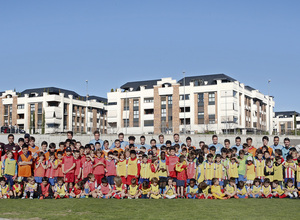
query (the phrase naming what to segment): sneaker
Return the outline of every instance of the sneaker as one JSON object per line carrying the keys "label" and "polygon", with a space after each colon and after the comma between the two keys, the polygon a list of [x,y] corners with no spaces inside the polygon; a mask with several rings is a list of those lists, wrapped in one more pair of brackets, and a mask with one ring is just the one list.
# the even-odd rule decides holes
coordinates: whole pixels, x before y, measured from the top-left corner
{"label": "sneaker", "polygon": [[31,197],[30,195],[29,199],[33,199],[32,195]]}
{"label": "sneaker", "polygon": [[39,200],[43,200],[43,196],[42,195],[39,199]]}
{"label": "sneaker", "polygon": [[25,199],[25,196],[24,196],[20,199]]}
{"label": "sneaker", "polygon": [[234,198],[238,199],[239,197],[236,195],[234,195]]}
{"label": "sneaker", "polygon": [[4,194],[3,199],[7,199],[7,196],[5,195]]}

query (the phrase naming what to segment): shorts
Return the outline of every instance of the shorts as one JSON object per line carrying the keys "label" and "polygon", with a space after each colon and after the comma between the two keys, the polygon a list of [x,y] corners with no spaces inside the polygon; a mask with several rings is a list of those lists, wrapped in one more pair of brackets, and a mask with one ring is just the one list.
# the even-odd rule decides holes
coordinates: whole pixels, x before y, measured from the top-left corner
{"label": "shorts", "polygon": [[51,186],[54,186],[55,184],[55,179],[53,178],[49,178],[49,182]]}
{"label": "shorts", "polygon": [[42,178],[44,177],[34,177],[36,183],[42,183]]}
{"label": "shorts", "polygon": [[300,182],[297,182],[297,188],[300,188]]}
{"label": "shorts", "polygon": [[139,184],[143,184],[141,183],[145,182],[149,183],[149,179],[144,178],[140,178],[139,180]]}
{"label": "shorts", "polygon": [[75,179],[75,174],[73,173],[69,173],[65,174],[65,182],[68,183],[73,183]]}
{"label": "shorts", "polygon": [[248,180],[247,179],[246,184],[253,184],[253,180]]}
{"label": "shorts", "polygon": [[258,198],[260,197],[259,194],[255,194],[254,197],[252,196],[254,195],[250,194],[249,197],[253,198]]}
{"label": "shorts", "polygon": [[107,176],[107,180],[110,185],[114,185],[114,177],[116,176]]}
{"label": "shorts", "polygon": [[147,194],[142,194],[141,197],[141,199],[148,199]]}
{"label": "shorts", "polygon": [[124,184],[126,184],[126,180],[125,176],[121,176],[122,182]]}
{"label": "shorts", "polygon": [[247,180],[248,179],[244,178],[244,175],[239,174],[238,181],[241,181],[246,182]]}
{"label": "shorts", "polygon": [[212,180],[207,180],[204,182],[208,185],[212,185]]}
{"label": "shorts", "polygon": [[178,187],[183,186],[185,186],[185,180],[177,180],[177,185]]}
{"label": "shorts", "polygon": [[94,175],[98,185],[100,185],[102,183],[102,179],[104,176],[104,174],[100,174],[102,175]]}
{"label": "shorts", "polygon": [[239,198],[246,198],[246,195],[238,195]]}
{"label": "shorts", "polygon": [[219,185],[222,186],[224,186],[224,181],[219,181]]}
{"label": "shorts", "polygon": [[160,176],[159,179],[160,182],[166,182],[167,184],[168,178],[166,177]]}
{"label": "shorts", "polygon": [[138,182],[138,179],[133,175],[128,175],[126,181],[126,183],[129,187],[131,185],[131,181],[132,179],[136,179],[136,182]]}
{"label": "shorts", "polygon": [[284,181],[286,183],[288,179],[292,179],[292,180],[294,184],[294,178],[285,178]]}

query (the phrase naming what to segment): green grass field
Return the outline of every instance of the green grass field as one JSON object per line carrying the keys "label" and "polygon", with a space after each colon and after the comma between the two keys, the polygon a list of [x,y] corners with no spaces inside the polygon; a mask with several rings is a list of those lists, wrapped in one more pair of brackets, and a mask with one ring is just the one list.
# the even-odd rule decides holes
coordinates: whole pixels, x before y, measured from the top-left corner
{"label": "green grass field", "polygon": [[299,219],[300,203],[300,199],[232,199],[223,201],[217,200],[188,200],[184,199],[170,200],[114,200],[94,199],[91,198],[87,199],[41,200],[0,200],[0,218],[26,219],[30,218],[39,219],[56,219],[60,218],[67,219],[90,219],[94,218],[115,219],[190,219],[197,219],[201,218],[208,219],[216,218],[231,219]]}

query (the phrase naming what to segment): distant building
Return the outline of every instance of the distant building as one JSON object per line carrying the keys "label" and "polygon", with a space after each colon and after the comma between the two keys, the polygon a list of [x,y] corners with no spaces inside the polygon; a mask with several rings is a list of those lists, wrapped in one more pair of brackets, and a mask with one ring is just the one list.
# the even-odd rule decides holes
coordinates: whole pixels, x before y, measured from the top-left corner
{"label": "distant building", "polygon": [[238,129],[244,132],[249,131],[267,131],[273,127],[273,114],[274,102],[273,97],[265,95],[252,87],[246,86],[242,83],[224,74],[213,74],[211,75],[205,75],[186,77],[177,81],[171,78],[165,78],[153,80],[128,82],[115,91],[107,93],[108,101],[108,133],[124,132],[132,134],[145,133],[179,133],[185,131],[193,133],[203,133],[209,131],[220,133],[232,132]]}
{"label": "distant building", "polygon": [[284,135],[285,134],[290,134],[295,131],[295,127],[298,130],[300,130],[300,115],[298,112],[294,111],[281,111],[279,112],[275,112],[275,116],[273,120],[274,126],[274,130],[276,134]]}
{"label": "distant building", "polygon": [[2,133],[4,127],[17,128],[26,132],[35,133],[50,133],[65,132],[71,130],[76,133],[89,133],[98,130],[102,133],[106,133],[106,113],[105,104],[108,100],[102,97],[92,96],[88,97],[88,99],[84,96],[79,96],[76,92],[54,87],[27,89],[20,93],[9,90],[4,92],[0,92],[0,125],[2,128]]}

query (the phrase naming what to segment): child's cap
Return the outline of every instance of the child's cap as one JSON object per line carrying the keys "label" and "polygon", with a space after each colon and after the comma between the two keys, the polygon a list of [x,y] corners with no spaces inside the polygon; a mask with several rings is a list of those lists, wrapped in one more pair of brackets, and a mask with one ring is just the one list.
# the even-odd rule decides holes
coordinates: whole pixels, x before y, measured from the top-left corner
{"label": "child's cap", "polygon": [[246,159],[249,161],[253,161],[252,157],[250,156]]}
{"label": "child's cap", "polygon": [[72,151],[71,147],[67,147],[66,150],[66,152],[72,152]]}

